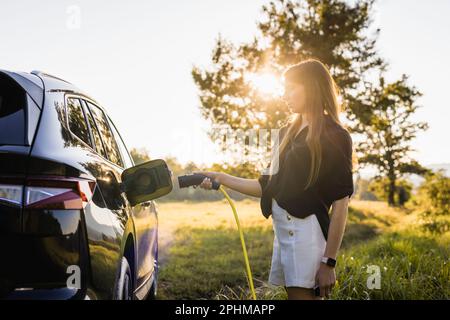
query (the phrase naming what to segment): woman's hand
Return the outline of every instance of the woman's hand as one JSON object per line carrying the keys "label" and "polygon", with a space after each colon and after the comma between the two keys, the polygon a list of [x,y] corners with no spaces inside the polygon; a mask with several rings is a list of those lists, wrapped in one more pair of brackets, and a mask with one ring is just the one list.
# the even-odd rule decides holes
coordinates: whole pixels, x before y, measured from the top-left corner
{"label": "woman's hand", "polygon": [[249,179],[237,177],[231,175],[223,172],[198,171],[194,173],[202,174],[207,176],[199,186],[204,189],[208,190],[212,189],[212,181],[215,181],[219,183],[223,186],[247,195],[257,197],[261,197],[262,192],[260,184],[257,179]]}
{"label": "woman's hand", "polygon": [[320,288],[320,296],[323,297],[329,297],[334,286],[336,281],[336,278],[335,269],[323,263],[320,263],[320,266],[318,271],[316,275],[316,284],[318,284]]}
{"label": "woman's hand", "polygon": [[200,187],[207,190],[211,190],[212,188],[212,182],[213,180],[220,183],[220,177],[222,173],[220,172],[214,172],[200,171],[196,171],[198,172],[193,172],[197,174],[202,174],[208,177],[206,178],[205,178],[199,186]]}

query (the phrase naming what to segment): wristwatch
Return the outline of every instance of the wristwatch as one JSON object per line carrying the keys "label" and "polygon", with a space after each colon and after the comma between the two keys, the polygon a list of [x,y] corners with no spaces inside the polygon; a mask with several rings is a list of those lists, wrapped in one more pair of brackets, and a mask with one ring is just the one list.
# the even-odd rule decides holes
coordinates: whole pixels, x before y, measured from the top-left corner
{"label": "wristwatch", "polygon": [[321,262],[329,266],[334,268],[336,265],[336,260],[328,257],[322,257]]}

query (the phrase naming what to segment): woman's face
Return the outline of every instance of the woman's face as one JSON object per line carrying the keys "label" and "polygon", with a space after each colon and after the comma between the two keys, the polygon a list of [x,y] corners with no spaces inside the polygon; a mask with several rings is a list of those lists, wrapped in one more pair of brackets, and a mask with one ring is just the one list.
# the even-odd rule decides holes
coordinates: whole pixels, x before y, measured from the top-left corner
{"label": "woman's face", "polygon": [[292,82],[286,82],[285,87],[283,99],[287,103],[288,107],[292,113],[304,113],[305,97],[305,93],[304,86],[300,84],[290,83]]}

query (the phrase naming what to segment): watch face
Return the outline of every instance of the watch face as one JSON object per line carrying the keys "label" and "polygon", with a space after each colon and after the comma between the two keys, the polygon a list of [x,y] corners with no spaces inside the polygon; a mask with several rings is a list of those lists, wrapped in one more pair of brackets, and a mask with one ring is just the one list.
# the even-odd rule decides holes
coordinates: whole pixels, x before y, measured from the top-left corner
{"label": "watch face", "polygon": [[328,266],[335,267],[336,263],[336,260],[335,260],[331,258],[323,257],[322,260],[322,262],[328,265]]}

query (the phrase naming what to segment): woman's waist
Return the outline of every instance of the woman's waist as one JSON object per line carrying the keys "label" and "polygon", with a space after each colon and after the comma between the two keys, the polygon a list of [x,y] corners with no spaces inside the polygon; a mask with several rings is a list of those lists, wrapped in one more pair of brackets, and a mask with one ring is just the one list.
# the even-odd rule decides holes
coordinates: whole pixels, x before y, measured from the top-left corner
{"label": "woman's waist", "polygon": [[301,218],[305,218],[312,214],[327,214],[328,216],[329,207],[319,199],[309,198],[308,197],[302,198],[294,198],[272,197],[272,214],[274,211],[283,212],[283,211],[295,217]]}

